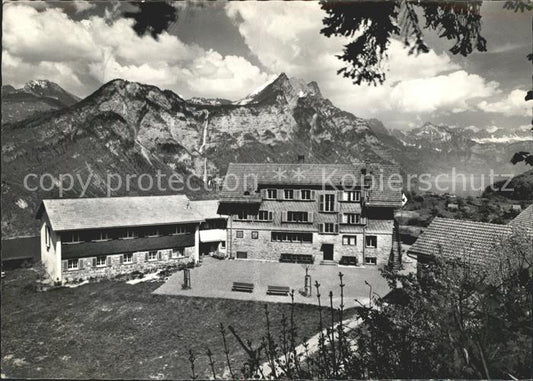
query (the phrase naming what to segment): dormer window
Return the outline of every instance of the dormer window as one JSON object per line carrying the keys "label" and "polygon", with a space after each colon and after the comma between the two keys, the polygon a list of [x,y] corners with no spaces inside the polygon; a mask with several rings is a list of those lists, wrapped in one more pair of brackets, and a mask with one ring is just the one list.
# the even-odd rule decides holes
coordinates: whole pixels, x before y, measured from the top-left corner
{"label": "dormer window", "polygon": [[105,241],[110,239],[109,234],[109,233],[105,231],[101,231],[96,233],[95,241]]}
{"label": "dormer window", "polygon": [[277,189],[267,189],[266,194],[266,198],[269,199],[277,199]]}
{"label": "dormer window", "polygon": [[80,243],[82,242],[80,233],[78,232],[70,232],[69,234],[68,232],[63,242],[66,243],[72,244],[76,243]]}
{"label": "dormer window", "polygon": [[124,234],[122,238],[125,239],[132,239],[137,238],[136,232],[131,229],[127,229]]}
{"label": "dormer window", "polygon": [[188,227],[187,225],[177,225],[174,230],[173,235],[186,234],[189,232]]}
{"label": "dormer window", "polygon": [[147,234],[145,235],[148,237],[157,237],[161,234],[159,234],[159,229],[155,228],[148,230]]}

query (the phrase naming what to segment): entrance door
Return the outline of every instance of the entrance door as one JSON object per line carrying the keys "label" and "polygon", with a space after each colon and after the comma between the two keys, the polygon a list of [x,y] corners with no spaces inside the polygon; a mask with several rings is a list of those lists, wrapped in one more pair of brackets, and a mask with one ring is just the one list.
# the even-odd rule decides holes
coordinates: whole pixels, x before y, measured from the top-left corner
{"label": "entrance door", "polygon": [[334,245],[332,244],[323,244],[322,246],[323,256],[323,260],[333,260],[334,256]]}

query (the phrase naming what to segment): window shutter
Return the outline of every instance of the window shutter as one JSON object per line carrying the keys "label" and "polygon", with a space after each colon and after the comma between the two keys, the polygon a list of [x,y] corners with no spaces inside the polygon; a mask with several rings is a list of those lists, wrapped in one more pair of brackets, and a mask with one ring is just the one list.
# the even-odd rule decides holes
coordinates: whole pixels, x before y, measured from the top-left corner
{"label": "window shutter", "polygon": [[148,252],[145,252],[145,261],[148,261]]}
{"label": "window shutter", "polygon": [[123,264],[124,262],[124,254],[120,255],[120,264]]}
{"label": "window shutter", "polygon": [[324,211],[324,195],[321,194],[319,197],[319,209],[320,211]]}
{"label": "window shutter", "polygon": [[63,271],[67,271],[68,269],[68,261],[66,260],[64,261],[62,261],[62,263]]}
{"label": "window shutter", "polygon": [[347,223],[348,221],[348,216],[346,214],[342,214],[342,223]]}
{"label": "window shutter", "polygon": [[301,198],[301,192],[300,190],[296,190],[296,188],[293,192],[295,193],[293,195],[295,200],[300,200]]}
{"label": "window shutter", "polygon": [[273,212],[268,212],[268,217],[269,221],[273,221]]}
{"label": "window shutter", "polygon": [[158,251],[158,260],[161,261],[162,259],[162,255],[161,251]]}
{"label": "window shutter", "polygon": [[310,198],[314,200],[316,197],[315,191],[313,190],[311,190],[310,193]]}
{"label": "window shutter", "polygon": [[111,267],[110,266],[112,265],[112,261],[111,256],[107,256],[106,258],[107,266]]}
{"label": "window shutter", "polygon": [[338,233],[339,231],[339,225],[338,224],[334,224],[335,233]]}
{"label": "window shutter", "polygon": [[313,223],[314,221],[314,213],[312,212],[307,212],[308,222]]}
{"label": "window shutter", "polygon": [[279,200],[283,200],[284,196],[284,190],[282,189],[277,189],[277,199]]}
{"label": "window shutter", "polygon": [[322,233],[324,232],[324,224],[322,223],[320,224],[319,225],[319,232]]}
{"label": "window shutter", "polygon": [[282,212],[281,222],[287,222],[287,212],[285,211]]}
{"label": "window shutter", "polygon": [[261,198],[265,199],[267,194],[266,193],[266,189],[261,189],[260,192]]}

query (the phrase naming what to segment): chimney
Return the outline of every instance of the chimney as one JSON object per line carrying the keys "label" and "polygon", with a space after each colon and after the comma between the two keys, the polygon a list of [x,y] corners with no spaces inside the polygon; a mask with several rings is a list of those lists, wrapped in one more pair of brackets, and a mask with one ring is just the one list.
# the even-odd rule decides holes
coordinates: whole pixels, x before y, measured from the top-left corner
{"label": "chimney", "polygon": [[297,163],[302,164],[305,162],[305,155],[300,155],[300,153],[297,157]]}

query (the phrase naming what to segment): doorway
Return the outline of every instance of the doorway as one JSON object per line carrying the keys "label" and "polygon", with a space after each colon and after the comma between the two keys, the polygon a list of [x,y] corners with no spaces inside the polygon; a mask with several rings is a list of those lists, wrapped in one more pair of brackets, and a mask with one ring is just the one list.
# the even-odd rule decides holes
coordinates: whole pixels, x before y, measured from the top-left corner
{"label": "doorway", "polygon": [[322,244],[323,260],[326,261],[332,261],[334,257],[334,245],[332,244]]}

